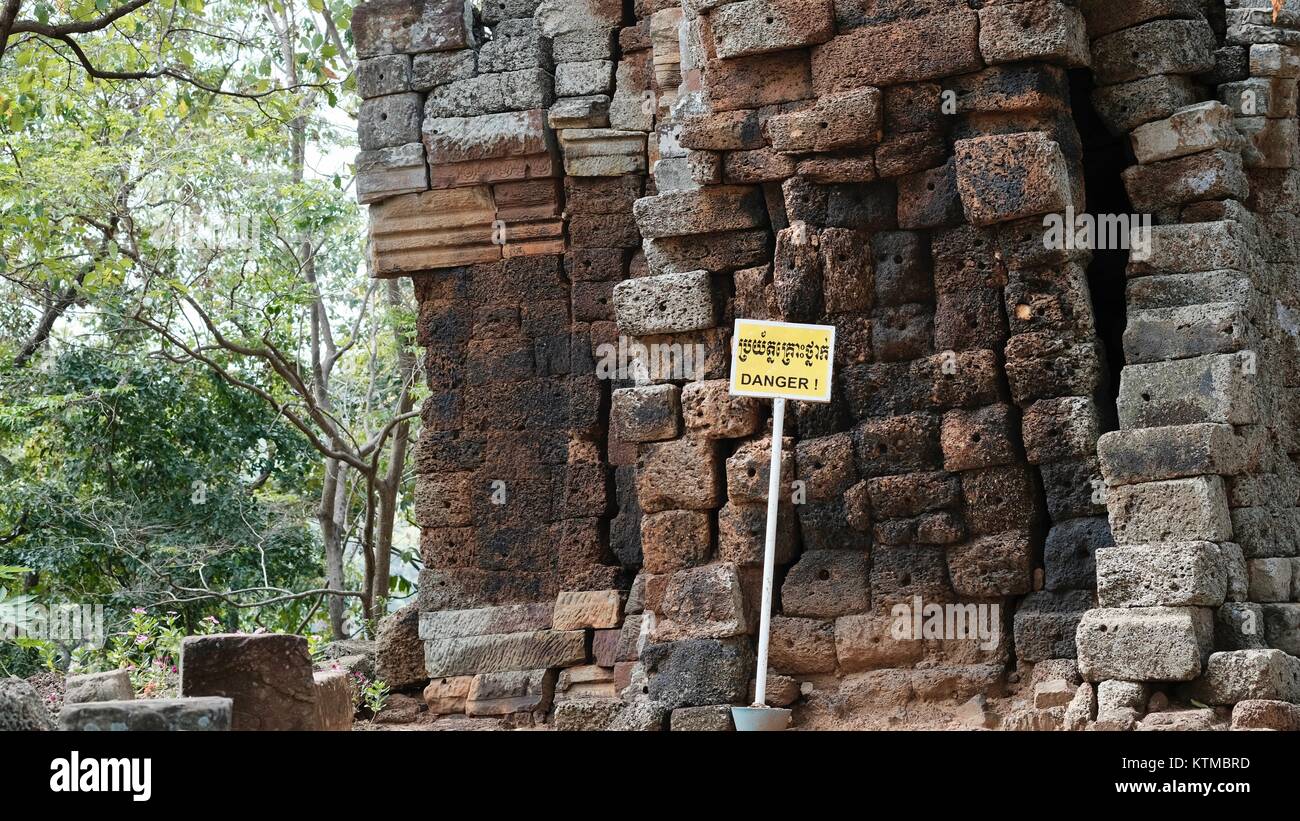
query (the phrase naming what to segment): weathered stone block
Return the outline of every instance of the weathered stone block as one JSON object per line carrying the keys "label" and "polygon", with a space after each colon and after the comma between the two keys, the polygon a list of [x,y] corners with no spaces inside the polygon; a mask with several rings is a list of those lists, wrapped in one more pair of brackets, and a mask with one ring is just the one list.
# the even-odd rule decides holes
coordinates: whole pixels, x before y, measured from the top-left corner
{"label": "weathered stone block", "polygon": [[1059,144],[1043,132],[1024,132],[1016,134],[993,135],[957,141],[955,145],[957,164],[957,185],[967,218],[976,225],[987,225],[1033,215],[1062,211],[1072,200],[1067,167]]}
{"label": "weathered stone block", "polygon": [[1109,489],[1107,495],[1111,529],[1118,545],[1180,541],[1226,541],[1232,539],[1232,524],[1228,511],[1226,494],[1221,477],[1215,476],[1198,477],[1127,485]]}
{"label": "weathered stone block", "polygon": [[1174,74],[1158,74],[1127,82],[1099,87],[1093,90],[1091,97],[1093,106],[1110,132],[1117,136],[1123,135],[1144,123],[1166,117],[1179,109],[1202,100],[1202,93],[1191,77]]}
{"label": "weathered stone block", "polygon": [[600,591],[565,591],[558,594],[553,613],[553,629],[557,631],[568,631],[589,628],[615,628],[621,623],[622,611],[621,596],[618,590],[602,590]]}
{"label": "weathered stone block", "polygon": [[411,54],[469,48],[475,44],[472,4],[463,0],[371,0],[356,6],[351,19],[351,28],[359,59],[388,54]]}
{"label": "weathered stone block", "polygon": [[1031,591],[1035,550],[1028,531],[1009,531],[1003,533],[981,537],[947,549],[948,570],[953,590],[961,597],[990,598],[1025,594]]}
{"label": "weathered stone block", "polygon": [[1248,585],[1248,596],[1250,601],[1259,603],[1272,602],[1286,602],[1292,598],[1294,564],[1290,558],[1255,558],[1247,561]]}
{"label": "weathered stone block", "polygon": [[702,732],[731,731],[735,730],[729,705],[713,705],[709,706],[681,708],[672,711],[670,719],[670,731]]}
{"label": "weathered stone block", "polygon": [[1278,700],[1295,703],[1300,702],[1300,659],[1276,649],[1216,652],[1210,655],[1203,675],[1185,689],[1187,696],[1203,703],[1213,705],[1226,705],[1252,699]]}
{"label": "weathered stone block", "polygon": [[1147,123],[1135,129],[1130,136],[1136,158],[1142,164],[1171,159],[1214,149],[1230,150],[1237,146],[1240,138],[1232,127],[1232,111],[1222,103],[1210,101],[1181,108],[1167,118]]}
{"label": "weathered stone block", "polygon": [[1105,85],[1124,82],[1159,74],[1201,74],[1214,68],[1214,50],[1217,44],[1209,24],[1203,19],[1191,20],[1160,20],[1140,25],[1098,38],[1092,42],[1092,68],[1098,84]]}
{"label": "weathered stone block", "polygon": [[895,617],[882,614],[862,614],[845,616],[836,619],[834,628],[835,652],[840,668],[845,672],[858,672],[875,669],[912,666],[924,656],[924,643],[921,637],[911,635],[909,631],[906,637],[899,638],[894,635]]}
{"label": "weathered stone block", "polygon": [[681,510],[669,510],[663,512],[644,515],[641,520],[641,544],[645,571],[652,573],[664,573],[702,564],[708,561],[712,553],[711,530],[711,520],[709,514],[701,511]]}
{"label": "weathered stone block", "polygon": [[1078,9],[1055,0],[1031,0],[1022,3],[991,5],[979,9],[979,40],[980,52],[987,63],[992,64],[1031,60],[1041,60],[1073,67],[1086,67],[1090,61],[1087,33],[1083,16]]}
{"label": "weathered stone block", "polygon": [[681,433],[681,389],[675,385],[661,384],[641,387],[617,389],[612,392],[610,419],[611,433],[622,442],[650,442],[676,438]]}
{"label": "weathered stone block", "polygon": [[888,86],[966,73],[982,67],[978,44],[978,15],[972,11],[960,9],[882,25],[874,25],[852,30],[812,49],[812,73],[814,90],[818,95],[863,86]]}
{"label": "weathered stone block", "polygon": [[1101,548],[1096,554],[1098,600],[1101,607],[1204,606],[1216,607],[1222,604],[1227,590],[1227,567],[1218,546],[1209,542],[1180,542],[1148,545],[1135,545]]}
{"label": "weathered stone block", "polygon": [[678,440],[644,445],[638,459],[637,491],[642,510],[649,513],[673,509],[708,510],[720,507],[723,500],[723,480],[716,440],[687,437]]}
{"label": "weathered stone block", "polygon": [[1044,548],[1045,589],[1051,591],[1096,589],[1095,555],[1098,549],[1114,546],[1114,540],[1111,534],[1108,520],[1104,517],[1081,517],[1054,524],[1048,534]]}
{"label": "weathered stone block", "polygon": [[[725,561],[744,566],[762,565],[764,557],[766,522],[766,505],[756,503],[737,503],[733,500],[728,502],[718,513],[718,556]],[[795,557],[795,527],[797,520],[793,506],[783,504],[778,511],[775,557],[776,564],[781,565],[789,564]]]}
{"label": "weathered stone block", "polygon": [[1061,397],[1036,401],[1024,410],[1021,426],[1026,455],[1029,463],[1038,464],[1088,456],[1097,451],[1099,424],[1096,404],[1092,399],[1084,397]]}
{"label": "weathered stone block", "polygon": [[777,51],[802,48],[827,41],[834,35],[832,4],[829,0],[802,2],[795,0],[744,0],[720,6],[709,15],[710,29],[716,54],[721,58],[732,58]]}
{"label": "weathered stone block", "polygon": [[[300,636],[277,634],[217,634],[183,638],[181,646],[181,694],[186,697],[203,696],[229,698],[232,702],[230,728],[237,730],[316,730],[315,696],[311,662],[305,639]],[[214,716],[207,714],[210,720],[218,721]]]}
{"label": "weathered stone block", "polygon": [[650,238],[712,233],[755,228],[766,224],[766,209],[760,188],[745,186],[712,186],[697,190],[672,192],[636,200],[634,211],[639,228],[643,236]]}
{"label": "weathered stone block", "polygon": [[617,284],[613,293],[618,324],[621,331],[634,336],[679,332],[707,328],[715,325],[716,315],[709,275],[705,270],[687,273],[657,275],[626,280]]}
{"label": "weathered stone block", "polygon": [[358,114],[358,143],[361,149],[369,151],[400,146],[419,141],[422,118],[422,96],[414,93],[402,93],[362,101]]}
{"label": "weathered stone block", "polygon": [[1251,360],[1243,355],[1217,354],[1166,362],[1127,366],[1121,371],[1118,409],[1121,428],[1157,427],[1207,422],[1237,424],[1247,424],[1258,420],[1256,396],[1257,375],[1249,364]]}
{"label": "weathered stone block", "polygon": [[470,687],[474,677],[467,675],[439,678],[434,678],[423,691],[423,696],[430,712],[436,715],[464,713]]}
{"label": "weathered stone block", "polygon": [[1169,160],[1130,167],[1123,172],[1122,176],[1131,201],[1138,211],[1151,212],[1195,202],[1230,199],[1245,199],[1250,193],[1240,154],[1216,149]]}
{"label": "weathered stone block", "polygon": [[753,674],[754,661],[748,638],[726,640],[704,639],[646,645],[642,653],[642,662],[649,677],[649,696],[651,700],[676,708],[680,707],[738,703],[745,699]]}
{"label": "weathered stone block", "polygon": [[1212,474],[1228,475],[1244,470],[1246,456],[1244,440],[1235,435],[1232,425],[1211,423],[1132,429],[1108,432],[1097,440],[1097,452],[1106,481],[1110,486]]}
{"label": "weathered stone block", "polygon": [[1014,618],[1014,634],[1017,653],[1021,660],[1038,662],[1047,659],[1075,658],[1077,652],[1075,643],[1076,631],[1083,614],[1093,606],[1093,594],[1085,589],[1057,592],[1034,592],[1025,597],[1016,610]]}
{"label": "weathered stone block", "polygon": [[529,670],[550,667],[564,667],[587,662],[585,631],[579,630],[568,631],[539,631],[499,635],[487,635],[426,641],[425,646],[425,663],[430,676],[435,678],[514,670]]}
{"label": "weathered stone block", "polygon": [[781,588],[781,605],[785,615],[824,619],[867,610],[869,605],[868,564],[866,555],[855,551],[824,550],[806,552],[789,571]]}
{"label": "weathered stone block", "polygon": [[795,153],[832,151],[878,142],[881,136],[882,116],[881,94],[878,89],[868,87],[821,97],[812,107],[797,111],[773,116],[766,121],[763,126],[773,149],[780,152]]}
{"label": "weathered stone block", "polygon": [[1086,680],[1095,682],[1111,678],[1135,681],[1189,681],[1199,676],[1213,646],[1213,610],[1197,607],[1152,607],[1146,608],[1095,609],[1085,614],[1079,625],[1076,637],[1080,671]]}
{"label": "weathered stone block", "polygon": [[729,379],[688,382],[681,392],[682,411],[688,429],[695,435],[711,439],[740,438],[756,433],[760,424],[760,402],[748,397],[734,397],[729,394]]}
{"label": "weathered stone block", "polygon": [[356,159],[356,181],[358,202],[364,204],[375,202],[393,196],[427,190],[429,184],[427,163],[423,146],[419,141],[394,147],[359,152]]}
{"label": "weathered stone block", "polygon": [[93,702],[114,701],[125,701],[135,698],[128,670],[111,670],[113,671],[70,676],[66,679],[63,700],[64,705]]}
{"label": "weathered stone block", "polygon": [[940,437],[946,471],[955,472],[1010,464],[1018,459],[1013,441],[1014,433],[1010,405],[998,404],[971,411],[956,409],[944,414]]}
{"label": "weathered stone block", "polygon": [[833,622],[773,615],[771,626],[771,639],[769,649],[769,665],[778,672],[799,675],[834,672],[836,663],[836,637]]}
{"label": "weathered stone block", "polygon": [[97,731],[224,731],[234,729],[232,698],[205,697],[86,702],[66,705],[59,713],[58,726],[61,730],[78,732]]}

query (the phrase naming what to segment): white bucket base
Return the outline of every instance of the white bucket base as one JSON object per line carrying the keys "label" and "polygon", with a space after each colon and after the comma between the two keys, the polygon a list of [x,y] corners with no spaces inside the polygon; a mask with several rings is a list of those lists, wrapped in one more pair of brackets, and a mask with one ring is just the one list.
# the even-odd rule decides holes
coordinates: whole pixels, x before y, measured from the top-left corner
{"label": "white bucket base", "polygon": [[731,710],[734,723],[737,731],[784,731],[789,727],[792,710],[784,708],[760,707],[741,707],[733,706]]}

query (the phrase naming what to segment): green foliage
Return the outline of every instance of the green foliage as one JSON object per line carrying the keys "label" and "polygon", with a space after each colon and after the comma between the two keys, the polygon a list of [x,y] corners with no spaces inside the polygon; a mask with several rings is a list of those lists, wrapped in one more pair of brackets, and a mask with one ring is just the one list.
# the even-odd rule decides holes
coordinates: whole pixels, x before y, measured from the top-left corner
{"label": "green foliage", "polygon": [[[34,601],[104,603],[111,633],[165,643],[218,619],[232,628],[301,631],[319,616],[316,598],[293,599],[259,607],[234,606],[325,586],[314,511],[324,478],[321,455],[278,407],[302,410],[284,375],[240,348],[270,345],[292,359],[290,368],[308,380],[307,321],[319,297],[328,307],[341,356],[329,388],[331,413],[359,438],[383,425],[400,388],[394,328],[410,333],[416,318],[408,308],[379,309],[363,266],[364,222],[339,153],[348,151],[354,81],[327,22],[326,10],[346,48],[351,4],[335,0],[205,3],[199,0],[154,0],[104,30],[76,37],[97,69],[150,74],[137,80],[95,80],[63,44],[37,37],[13,37],[0,61],[0,384],[0,562],[30,568],[37,582],[26,594]],[[118,1],[25,2],[22,15],[58,23],[96,18]],[[69,648],[0,646],[0,666],[35,668]],[[16,361],[43,313],[66,295],[49,340],[30,363]],[[139,676],[167,652],[129,657],[114,643],[106,655],[79,650],[85,664],[132,664]],[[137,607],[157,623],[142,630]],[[409,581],[394,575],[393,589],[409,590]],[[0,591],[14,588],[0,574]]]}

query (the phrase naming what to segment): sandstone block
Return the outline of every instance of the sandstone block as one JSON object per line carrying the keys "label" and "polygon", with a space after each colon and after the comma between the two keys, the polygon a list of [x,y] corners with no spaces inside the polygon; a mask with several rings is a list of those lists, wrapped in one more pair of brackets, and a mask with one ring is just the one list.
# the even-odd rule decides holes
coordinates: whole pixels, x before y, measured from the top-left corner
{"label": "sandstone block", "polygon": [[473,716],[498,716],[521,712],[546,711],[550,709],[554,696],[557,671],[552,668],[526,671],[508,671],[477,674],[471,681],[465,705],[465,714]]}
{"label": "sandstone block", "polygon": [[1080,621],[1076,637],[1080,670],[1086,680],[1095,682],[1110,678],[1138,681],[1189,681],[1200,675],[1213,643],[1213,618],[1211,610],[1197,607],[1092,609]]}
{"label": "sandstone block", "polygon": [[[278,634],[217,634],[183,638],[181,648],[181,695],[188,697],[218,697],[231,700],[230,727],[236,730],[316,730],[315,694],[312,668],[306,642],[301,636]],[[217,720],[209,713],[200,711],[211,720]]]}
{"label": "sandstone block", "polygon": [[1239,139],[1232,126],[1232,111],[1224,104],[1211,101],[1180,108],[1167,118],[1147,123],[1135,129],[1130,136],[1136,158],[1143,164],[1171,159],[1214,149],[1233,149],[1237,144]]}
{"label": "sandstone block", "polygon": [[233,729],[232,699],[225,697],[188,697],[178,698],[88,702],[66,705],[58,715],[58,728],[67,731],[227,731]]}
{"label": "sandstone block", "polygon": [[1257,376],[1249,366],[1249,360],[1240,355],[1216,354],[1172,361],[1125,367],[1121,373],[1118,406],[1121,428],[1135,428],[1210,423],[1249,424],[1258,418],[1256,391]]}
{"label": "sandstone block", "polygon": [[422,95],[412,93],[391,95],[363,101],[358,113],[358,143],[362,150],[370,151],[400,146],[419,141],[422,116]]}
{"label": "sandstone block", "polygon": [[626,280],[617,284],[613,293],[618,325],[622,332],[635,336],[680,332],[713,327],[716,315],[708,271],[695,271],[687,273],[659,275]]}
{"label": "sandstone block", "polygon": [[553,613],[553,629],[557,631],[570,631],[588,628],[602,629],[618,627],[622,617],[622,606],[620,593],[616,590],[603,590],[599,591],[562,591],[557,597]]}
{"label": "sandstone block", "polygon": [[1093,106],[1110,132],[1118,137],[1145,123],[1167,117],[1180,108],[1193,104],[1201,99],[1201,93],[1192,78],[1176,74],[1158,74],[1127,82],[1099,87],[1093,90],[1091,97]]}
{"label": "sandstone block", "polygon": [[440,677],[472,675],[477,673],[573,666],[587,661],[585,632],[581,630],[567,631],[539,631],[499,635],[490,635],[434,640],[425,642],[425,662],[429,675],[436,678]]}
{"label": "sandstone block", "polygon": [[1189,697],[1210,705],[1226,705],[1254,699],[1300,702],[1300,659],[1276,649],[1216,652],[1210,656],[1203,675],[1186,688]]}
{"label": "sandstone block", "polygon": [[1089,66],[1090,56],[1084,18],[1078,9],[1055,0],[1031,0],[1020,3],[987,6],[979,10],[979,48],[985,62],[992,64],[1031,60],[1041,60],[1073,67]]}
{"label": "sandstone block", "polygon": [[1232,539],[1232,524],[1228,512],[1226,493],[1220,476],[1203,476],[1193,478],[1169,480],[1121,486],[1107,490],[1107,498],[1112,532],[1118,545],[1179,541],[1226,541]]}
{"label": "sandstone block", "polygon": [[113,671],[69,676],[66,681],[63,701],[64,705],[92,702],[115,701],[125,701],[135,698],[128,671],[124,670],[111,670]]}
{"label": "sandstone block", "polygon": [[1098,600],[1101,607],[1204,606],[1217,607],[1223,603],[1227,590],[1227,567],[1218,546],[1209,542],[1184,542],[1100,548],[1096,554]]}
{"label": "sandstone block", "polygon": [[358,203],[368,204],[393,196],[424,191],[428,188],[428,172],[423,144],[415,142],[389,148],[359,152],[356,159],[356,182]]}
{"label": "sandstone block", "polygon": [[801,48],[827,41],[834,35],[833,8],[830,0],[813,0],[809,2],[794,0],[743,0],[720,6],[709,15],[714,50],[719,58],[731,58]]}
{"label": "sandstone block", "polygon": [[766,207],[759,188],[744,186],[712,186],[700,190],[671,192],[638,200],[634,206],[634,213],[642,236],[650,238],[703,234],[756,228],[766,224]]}

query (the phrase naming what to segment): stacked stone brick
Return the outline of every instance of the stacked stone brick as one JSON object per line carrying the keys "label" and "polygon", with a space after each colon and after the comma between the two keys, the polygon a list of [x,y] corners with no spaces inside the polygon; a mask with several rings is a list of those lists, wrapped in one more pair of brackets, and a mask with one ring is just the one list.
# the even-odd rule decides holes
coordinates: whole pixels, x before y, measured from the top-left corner
{"label": "stacked stone brick", "polygon": [[1299,700],[1300,686],[1295,595],[1297,488],[1292,424],[1296,328],[1288,319],[1295,297],[1295,201],[1285,191],[1294,181],[1297,153],[1295,114],[1297,52],[1286,44],[1300,41],[1292,12],[1274,18],[1268,3],[1226,8],[1226,30],[1217,35],[1199,5],[1170,2],[1149,4],[1095,3],[1089,19],[1095,75],[1108,85],[1097,90],[1098,108],[1111,110],[1113,129],[1129,132],[1136,164],[1124,172],[1124,183],[1136,208],[1156,215],[1151,254],[1129,261],[1128,314],[1118,408],[1120,430],[1102,435],[1099,449],[1115,546],[1096,552],[1099,609],[1087,613],[1078,629],[1079,667],[1087,681],[1099,682],[1101,723],[1128,728],[1145,711],[1148,682],[1193,682],[1182,692],[1204,704],[1227,705],[1248,699]]}
{"label": "stacked stone brick", "polygon": [[[1278,700],[1300,700],[1300,626],[1295,418],[1297,196],[1295,15],[1250,6],[1213,10],[1198,0],[986,2],[827,0],[539,0],[381,0],[360,5],[355,19],[362,96],[358,196],[370,205],[373,272],[415,277],[430,388],[417,460],[416,506],[424,559],[419,602],[431,711],[549,720],[564,728],[728,728],[727,706],[751,701],[771,437],[767,402],[728,396],[729,329],[737,316],[837,326],[835,394],[830,405],[794,403],[785,444],[768,704],[857,708],[1000,693],[1014,662],[1037,663],[1034,726],[1130,726],[1157,682],[1191,681],[1186,695],[1214,705],[1250,700],[1242,725],[1270,721]],[[1083,153],[1067,74],[1092,68],[1092,105],[1114,135],[1132,135],[1133,161],[1122,180],[1136,211],[1155,215],[1153,254],[1131,261],[1118,411],[1092,306],[1088,251],[1044,243],[1044,215],[1084,212]],[[995,641],[892,635],[902,606],[996,606]]]}

